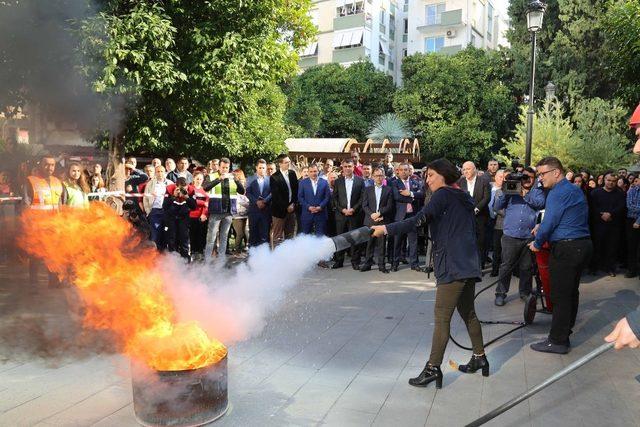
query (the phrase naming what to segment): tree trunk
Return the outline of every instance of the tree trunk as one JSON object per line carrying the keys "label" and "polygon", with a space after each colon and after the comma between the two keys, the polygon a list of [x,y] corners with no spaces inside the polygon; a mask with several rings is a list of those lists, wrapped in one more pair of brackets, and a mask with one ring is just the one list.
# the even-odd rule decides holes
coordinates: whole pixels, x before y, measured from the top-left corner
{"label": "tree trunk", "polygon": [[[124,156],[124,142],[121,134],[110,135],[109,145],[108,162],[106,175],[108,178],[108,191],[116,191],[125,192],[125,177],[123,160]],[[122,206],[124,201],[124,197],[111,196],[107,199],[107,203],[120,215],[122,214]]]}

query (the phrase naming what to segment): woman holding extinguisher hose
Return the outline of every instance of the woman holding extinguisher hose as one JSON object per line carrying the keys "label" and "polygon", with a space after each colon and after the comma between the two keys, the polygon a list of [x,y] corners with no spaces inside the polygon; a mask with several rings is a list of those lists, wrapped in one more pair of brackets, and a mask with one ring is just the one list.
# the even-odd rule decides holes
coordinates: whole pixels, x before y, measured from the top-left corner
{"label": "woman holding extinguisher hose", "polygon": [[429,203],[416,215],[401,221],[383,226],[372,226],[373,236],[378,237],[388,234],[392,236],[403,234],[425,223],[429,223],[433,241],[434,269],[437,286],[434,314],[435,322],[430,356],[425,368],[418,376],[409,380],[409,384],[419,387],[424,387],[436,380],[436,387],[441,389],[443,375],[440,368],[450,333],[450,322],[456,308],[465,322],[472,343],[473,354],[469,364],[459,366],[459,370],[466,373],[473,373],[481,369],[483,376],[489,376],[489,365],[484,350],[481,326],[475,312],[474,303],[475,283],[481,281],[482,276],[478,254],[475,229],[474,204],[470,195],[458,187],[456,183],[460,176],[454,165],[446,159],[439,159],[430,163],[427,168],[427,183],[433,195]]}

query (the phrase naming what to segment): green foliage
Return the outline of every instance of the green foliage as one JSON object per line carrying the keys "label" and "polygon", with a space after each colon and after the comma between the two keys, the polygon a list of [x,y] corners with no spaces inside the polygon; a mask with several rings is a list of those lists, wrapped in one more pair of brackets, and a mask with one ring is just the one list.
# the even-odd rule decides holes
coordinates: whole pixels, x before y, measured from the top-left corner
{"label": "green foliage", "polygon": [[[565,166],[576,169],[587,169],[593,172],[598,172],[628,164],[631,157],[626,148],[628,141],[624,134],[624,119],[627,111],[615,103],[597,98],[579,101],[576,106],[573,121],[567,118],[564,106],[557,100],[546,100],[534,117],[532,148],[532,165],[547,156],[554,156],[559,158]],[[522,107],[520,116],[520,120],[516,127],[516,135],[505,143],[506,155],[499,156],[501,160],[508,161],[514,158],[524,159],[525,149],[527,116],[526,107]]]}
{"label": "green foliage", "polygon": [[[566,112],[562,103],[557,100],[546,100],[541,108],[536,111],[533,122],[532,155],[531,160],[534,165],[545,156],[554,156],[560,159],[564,165],[573,166],[576,162],[572,148],[579,144],[575,136],[572,123],[566,116]],[[505,149],[508,154],[507,158],[502,156],[501,160],[507,161],[514,158],[525,159],[525,148],[527,124],[527,107],[523,106],[520,111],[519,122],[516,126],[516,131],[514,137],[505,142]]]}
{"label": "green foliage", "polygon": [[616,94],[625,100],[625,105],[629,107],[637,104],[640,99],[640,83],[637,78],[640,74],[640,3],[636,0],[619,0],[611,3],[609,10],[604,18],[603,29],[607,39],[606,50],[606,58],[611,65],[610,70],[611,74],[621,83],[621,87]]}
{"label": "green foliage", "polygon": [[309,68],[303,73],[292,80],[285,88],[289,101],[286,117],[289,125],[297,129],[296,135],[307,137],[331,137],[364,139],[373,121],[380,115],[391,111],[395,87],[391,77],[382,72],[376,70],[370,62],[360,62],[345,68],[337,64],[328,64]]}
{"label": "green foliage", "polygon": [[114,0],[107,3],[104,12],[83,23],[80,53],[90,59],[83,62],[83,69],[94,83],[94,89],[108,95],[112,105],[117,105],[121,95],[136,95],[126,99],[127,111],[123,133],[127,150],[148,151],[156,153],[193,154],[204,156],[227,155],[238,159],[267,148],[275,155],[281,146],[281,123],[275,123],[269,132],[258,128],[258,124],[280,117],[280,103],[265,109],[266,100],[279,98],[273,84],[293,75],[297,68],[296,50],[307,43],[314,34],[314,28],[307,15],[311,0],[211,1],[194,4],[186,0],[175,0],[166,2]]}
{"label": "green foliage", "polygon": [[404,87],[398,91],[394,101],[395,110],[410,123],[416,136],[421,140],[421,146],[427,159],[444,156],[455,161],[473,160],[484,161],[488,159],[491,150],[510,134],[510,129],[517,116],[517,106],[509,88],[502,83],[504,75],[504,59],[501,52],[489,52],[470,47],[452,56],[433,54],[419,54],[406,58],[403,64],[403,75]]}
{"label": "green foliage", "polygon": [[629,164],[632,158],[627,146],[630,141],[625,137],[627,110],[615,102],[608,101],[598,98],[595,98],[578,102],[574,111],[573,119],[576,127],[575,133],[578,142],[572,150],[577,166],[600,172]]}
{"label": "green foliage", "polygon": [[371,129],[367,137],[380,143],[386,139],[393,142],[399,141],[405,138],[409,138],[413,136],[411,129],[407,121],[395,113],[388,113],[382,115],[375,120]]}

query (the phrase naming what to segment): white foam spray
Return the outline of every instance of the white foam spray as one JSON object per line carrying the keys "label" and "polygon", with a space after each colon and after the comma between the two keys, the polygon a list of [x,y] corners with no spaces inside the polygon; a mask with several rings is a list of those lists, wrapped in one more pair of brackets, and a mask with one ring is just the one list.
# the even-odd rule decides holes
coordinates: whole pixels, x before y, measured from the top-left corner
{"label": "white foam spray", "polygon": [[331,238],[321,238],[305,235],[284,242],[273,251],[266,245],[251,249],[247,263],[241,263],[230,270],[208,266],[186,266],[175,258],[171,258],[161,268],[166,280],[168,291],[174,301],[180,321],[197,321],[211,337],[219,340],[228,345],[250,338],[260,333],[265,325],[266,316],[278,307],[285,295],[286,291],[296,285],[306,272],[313,268],[319,261],[328,259],[336,249]]}

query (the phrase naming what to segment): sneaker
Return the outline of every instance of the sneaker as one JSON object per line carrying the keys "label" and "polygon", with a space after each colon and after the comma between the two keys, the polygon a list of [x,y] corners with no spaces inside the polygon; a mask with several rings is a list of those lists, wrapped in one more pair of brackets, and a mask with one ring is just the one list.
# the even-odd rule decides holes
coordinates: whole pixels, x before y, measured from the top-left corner
{"label": "sneaker", "polygon": [[567,345],[554,344],[547,339],[543,341],[536,343],[530,345],[530,348],[535,351],[547,353],[562,354],[568,354],[570,347]]}

